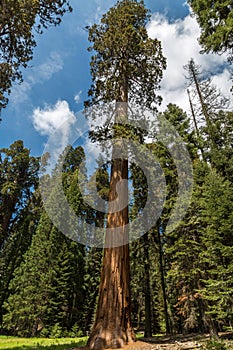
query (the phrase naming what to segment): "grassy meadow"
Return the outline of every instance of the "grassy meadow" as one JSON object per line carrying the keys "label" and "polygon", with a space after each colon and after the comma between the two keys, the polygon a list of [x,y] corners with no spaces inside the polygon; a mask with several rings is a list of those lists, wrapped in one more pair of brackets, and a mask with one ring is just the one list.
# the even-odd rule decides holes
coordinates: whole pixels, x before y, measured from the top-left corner
{"label": "grassy meadow", "polygon": [[65,350],[73,347],[84,346],[87,340],[87,337],[77,338],[59,338],[55,339],[41,338],[24,338],[5,336],[0,336],[0,350],[36,350],[34,349],[41,350]]}

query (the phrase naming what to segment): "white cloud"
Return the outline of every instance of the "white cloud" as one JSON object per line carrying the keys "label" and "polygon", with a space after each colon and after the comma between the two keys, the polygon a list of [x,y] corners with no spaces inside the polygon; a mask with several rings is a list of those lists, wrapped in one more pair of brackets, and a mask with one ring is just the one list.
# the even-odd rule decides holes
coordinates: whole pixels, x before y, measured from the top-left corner
{"label": "white cloud", "polygon": [[59,156],[70,143],[70,134],[72,133],[72,129],[75,125],[76,119],[75,115],[70,109],[67,101],[59,101],[53,106],[47,106],[43,109],[37,107],[33,112],[32,119],[35,130],[39,132],[41,135],[48,136],[46,147],[46,152],[48,151],[50,155],[50,167],[48,171],[54,167],[57,162]]}
{"label": "white cloud", "polygon": [[42,135],[50,135],[56,131],[62,124],[66,125],[66,128],[71,126],[76,120],[74,113],[69,109],[69,104],[65,101],[59,101],[53,106],[47,106],[43,109],[37,108],[33,111],[32,119],[34,128]]}
{"label": "white cloud", "polygon": [[81,90],[74,96],[74,100],[77,104],[80,103],[81,99],[82,90]]}
{"label": "white cloud", "polygon": [[36,75],[34,75],[34,83],[40,83],[38,82],[49,80],[53,75],[54,74],[62,70],[63,68],[63,60],[59,53],[53,52],[52,52],[47,60],[42,64],[38,67],[36,69]]}
{"label": "white cloud", "polygon": [[214,82],[219,84],[217,86],[230,96],[230,91],[231,82],[227,78],[229,74],[226,69],[223,71],[223,66],[226,61],[226,55],[221,55],[205,54],[201,55],[200,52],[201,48],[198,42],[198,38],[200,35],[200,30],[196,20],[189,15],[182,19],[177,20],[174,22],[170,23],[166,17],[160,14],[154,14],[148,26],[148,33],[151,38],[158,38],[161,42],[164,55],[167,59],[167,66],[161,85],[161,94],[163,97],[162,109],[165,109],[167,104],[171,102],[175,103],[187,111],[189,108],[189,104],[185,87],[185,71],[183,68],[192,57],[198,65],[201,65],[202,70],[208,71],[214,78]]}
{"label": "white cloud", "polygon": [[24,102],[28,100],[30,91],[34,85],[39,84],[51,79],[52,76],[63,69],[63,60],[61,56],[57,52],[52,52],[49,56],[45,61],[45,62],[38,66],[28,69],[26,78],[24,80],[20,85],[15,85],[12,91],[11,100],[14,105]]}
{"label": "white cloud", "polygon": [[[227,95],[231,97],[233,96],[230,94],[229,93],[229,87],[233,86],[232,85],[232,74],[228,71],[230,70],[224,69],[222,73],[219,74],[214,76],[213,79],[213,83],[220,88],[223,93],[227,96]],[[229,99],[232,100],[232,98]]]}

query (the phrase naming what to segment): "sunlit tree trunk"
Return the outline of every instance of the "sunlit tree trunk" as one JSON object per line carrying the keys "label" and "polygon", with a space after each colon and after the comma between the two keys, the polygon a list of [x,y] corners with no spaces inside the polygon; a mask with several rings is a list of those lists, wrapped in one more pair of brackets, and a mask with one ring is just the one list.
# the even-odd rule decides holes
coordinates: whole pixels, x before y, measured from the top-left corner
{"label": "sunlit tree trunk", "polygon": [[[135,337],[131,322],[131,307],[130,284],[130,268],[128,234],[128,169],[127,148],[120,139],[113,142],[112,159],[109,200],[109,211],[107,221],[104,255],[99,292],[98,304],[96,314],[95,322],[88,343],[89,349],[112,348],[121,348],[127,343],[135,341]],[[127,104],[128,98],[126,78],[121,89],[121,101],[116,101],[115,120],[115,124],[127,121]]]}

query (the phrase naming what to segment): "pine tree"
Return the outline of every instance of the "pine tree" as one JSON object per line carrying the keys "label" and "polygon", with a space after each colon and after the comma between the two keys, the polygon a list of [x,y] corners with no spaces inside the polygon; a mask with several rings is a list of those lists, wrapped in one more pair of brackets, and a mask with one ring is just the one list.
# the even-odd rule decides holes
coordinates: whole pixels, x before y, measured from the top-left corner
{"label": "pine tree", "polygon": [[85,333],[89,333],[93,325],[96,310],[100,279],[101,267],[102,263],[103,253],[101,248],[92,247],[92,248],[86,248],[85,263],[84,290],[85,290],[84,308],[83,315],[83,326]]}
{"label": "pine tree", "polygon": [[[160,286],[160,282],[158,271],[158,246],[154,244],[153,235],[154,237],[154,229],[152,229],[142,237],[133,242],[131,250],[132,282],[131,281],[132,288],[133,314],[134,318],[133,321],[137,328],[141,330],[142,328],[142,324],[144,324],[144,333],[145,337],[152,337],[152,330],[160,331],[160,327],[162,323],[163,316],[163,312],[157,301],[159,298],[158,294],[161,293]],[[130,216],[133,220],[142,211],[145,206],[147,201],[148,187],[147,179],[144,173],[136,163],[132,163],[130,168],[133,191],[130,209]],[[152,158],[150,157],[147,167],[150,171]],[[152,145],[144,145],[144,147],[152,149]],[[142,228],[134,228],[135,232],[136,229],[140,231]],[[156,300],[156,304],[152,303],[152,300]],[[151,288],[153,284],[156,288]],[[157,162],[155,158],[153,162]],[[151,279],[153,275],[155,279]],[[142,233],[144,232],[140,232],[139,237]]]}
{"label": "pine tree", "polygon": [[0,255],[0,274],[1,278],[0,283],[0,304],[1,310],[0,315],[0,323],[2,323],[2,317],[4,312],[3,305],[9,296],[9,286],[14,274],[15,269],[21,264],[23,256],[27,250],[31,243],[32,237],[34,235],[40,215],[41,211],[41,203],[39,198],[37,202],[35,200],[36,191],[31,199],[29,203],[20,214],[17,223],[12,230],[9,238],[2,249]]}
{"label": "pine tree", "polygon": [[206,74],[200,70],[200,66],[196,65],[192,58],[184,68],[188,73],[186,77],[187,81],[187,86],[190,88],[189,95],[195,127],[198,138],[198,144],[204,160],[209,162],[214,165],[211,157],[214,154],[218,137],[217,123],[218,119],[218,115],[228,108],[229,104],[229,99],[225,98],[221,92],[217,88],[209,77],[206,78]]}
{"label": "pine tree", "polygon": [[[230,183],[226,178],[230,179],[231,167],[226,159],[231,159],[231,152],[229,146],[232,128],[229,123],[230,113],[221,110],[222,105],[217,103],[222,100],[220,95],[215,95],[216,89],[210,90],[211,85],[205,81],[197,81],[200,97],[201,114],[208,113],[205,127],[199,125],[200,134],[203,139],[207,141],[205,151],[206,158],[211,160],[211,164],[201,161],[194,155],[193,159],[194,173],[194,190],[191,204],[185,217],[177,229],[165,238],[164,250],[167,262],[166,281],[170,307],[173,331],[196,330],[208,331],[212,337],[217,337],[217,333],[221,328],[221,324],[230,325],[232,316],[230,312],[225,310],[230,307],[230,300],[227,296],[231,291],[231,283],[228,277],[232,262],[230,256],[232,243],[227,229],[232,226],[231,219],[231,196]],[[222,254],[227,256],[226,265],[221,258]],[[210,102],[214,95],[216,97],[215,104],[211,105]],[[209,91],[209,100],[204,99],[206,91]],[[217,293],[217,285],[222,292]],[[226,241],[223,239],[225,233],[227,237]],[[227,282],[222,283],[223,279]]]}
{"label": "pine tree", "polygon": [[[159,263],[159,283],[161,287],[161,293],[163,297],[164,317],[167,333],[171,333],[174,329],[173,322],[171,318],[171,307],[171,303],[168,297],[169,289],[167,285],[166,275],[169,268],[170,263],[167,259],[167,255],[165,247],[169,238],[166,232],[167,226],[169,222],[170,216],[176,202],[178,194],[178,177],[176,165],[169,149],[155,136],[154,141],[149,147],[153,153],[158,159],[163,170],[166,181],[166,189],[165,200],[160,218],[157,223],[152,232],[153,240],[157,248],[158,259]],[[182,142],[188,149],[191,159],[195,159],[197,156],[197,149],[195,136],[190,127],[190,121],[186,113],[180,108],[174,104],[170,103],[165,111],[160,115],[164,118],[175,128],[181,138]],[[167,134],[168,140],[170,130],[166,130],[166,125],[163,134],[165,138]]]}
{"label": "pine tree", "polygon": [[211,79],[206,77],[206,73],[202,71],[200,66],[196,65],[192,58],[185,67],[188,73],[187,77],[187,83],[190,88],[189,95],[197,138],[197,145],[202,155],[202,159],[208,162],[221,174],[231,180],[232,180],[232,146],[232,112],[228,111],[229,105],[229,99],[225,98],[221,91],[213,84]]}
{"label": "pine tree", "polygon": [[84,263],[82,250],[77,243],[71,241],[57,230],[51,223],[45,212],[43,213],[40,220],[36,233],[33,238],[32,244],[24,256],[24,260],[20,266],[15,271],[15,276],[10,285],[10,296],[4,306],[7,311],[3,319],[3,324],[5,328],[16,334],[23,336],[34,336],[39,334],[42,329],[44,335],[49,335],[53,327],[57,324],[64,330],[70,330],[72,326],[76,323],[81,327],[81,319],[80,315],[82,310],[83,290],[82,292]]}
{"label": "pine tree", "polygon": [[232,279],[232,275],[233,261],[232,257],[233,243],[232,236],[233,214],[233,199],[232,184],[213,170],[206,176],[203,190],[202,205],[202,213],[203,221],[206,226],[202,234],[202,238],[205,248],[201,255],[201,259],[206,263],[208,274],[203,278],[202,282],[204,285],[201,292],[203,296],[208,302],[210,306],[210,314],[218,323],[220,331],[224,325],[229,327],[233,322],[232,303],[233,288]]}
{"label": "pine tree", "polygon": [[29,150],[25,148],[22,141],[16,141],[7,149],[1,149],[0,160],[0,251],[0,323],[2,320],[3,311],[2,307],[4,302],[9,296],[9,284],[13,276],[14,269],[21,263],[22,257],[31,243],[31,239],[36,227],[40,213],[40,197],[37,190],[38,182],[39,159],[31,156]]}
{"label": "pine tree", "polygon": [[51,284],[54,277],[54,271],[50,268],[52,259],[51,254],[51,245],[49,244],[49,238],[52,225],[47,218],[46,214],[42,214],[37,230],[37,232],[33,238],[31,248],[25,253],[24,260],[20,266],[15,272],[15,276],[10,285],[10,290],[11,294],[8,299],[8,302],[4,305],[7,311],[6,315],[4,317],[4,327],[12,331],[16,334],[24,336],[35,336],[38,330],[42,328],[46,322],[45,318],[51,311],[51,296],[53,289]]}
{"label": "pine tree", "polygon": [[[197,290],[197,285],[199,269],[199,261],[198,257],[201,249],[200,244],[200,233],[197,231],[200,226],[199,222],[197,218],[199,213],[197,204],[193,195],[191,207],[190,208],[183,221],[178,228],[170,234],[165,245],[166,256],[169,263],[169,269],[166,275],[166,277],[168,288],[168,293],[171,295],[170,302],[173,306],[172,314],[173,331],[183,332],[183,329],[195,330],[198,326],[197,307],[195,296],[195,287]],[[199,192],[193,192],[197,195]],[[174,286],[176,287],[174,291]]]}
{"label": "pine tree", "polygon": [[[97,52],[92,56],[91,69],[93,84],[89,92],[91,99],[89,105],[99,101],[108,102],[116,101],[115,123],[127,122],[127,101],[135,101],[150,106],[154,102],[159,102],[160,98],[156,94],[156,89],[162,76],[162,71],[165,67],[165,61],[161,51],[160,43],[156,40],[149,39],[146,30],[146,25],[148,18],[148,12],[145,8],[143,1],[139,2],[130,0],[119,1],[103,16],[99,25],[93,25],[89,30],[89,39],[94,45],[90,48]],[[87,345],[92,349],[96,349],[100,347],[120,347],[129,342],[135,340],[131,322],[131,304],[129,286],[129,257],[128,234],[125,230],[128,223],[128,207],[122,210],[108,215],[106,243],[111,248],[105,248],[95,323]],[[123,158],[114,160],[111,167],[111,175],[109,201],[117,201],[116,183],[123,179],[128,180],[128,160]],[[113,159],[119,149],[122,145],[118,144],[113,146]],[[126,188],[120,196],[128,201],[128,192]],[[117,241],[121,243],[119,247],[113,247]]]}
{"label": "pine tree", "polygon": [[16,213],[18,214],[27,204],[33,189],[35,189],[38,183],[38,177],[39,161],[37,158],[30,156],[30,152],[29,149],[24,148],[23,141],[15,141],[8,149],[5,148],[1,149],[0,164],[1,169],[0,176],[0,188],[1,192],[0,211],[0,248],[2,248],[10,235],[10,231],[19,217]]}
{"label": "pine tree", "polygon": [[[84,279],[84,258],[85,252],[84,247],[73,241],[58,231],[50,220],[46,212],[42,211],[38,225],[30,246],[25,254],[22,262],[19,267],[15,270],[14,277],[10,284],[10,296],[4,306],[6,311],[4,318],[4,327],[14,333],[26,336],[34,336],[41,332],[45,335],[52,335],[57,326],[62,331],[68,331],[76,324],[80,329],[82,326],[82,319],[81,314],[83,309],[84,289],[83,291]],[[67,154],[67,158],[63,165],[63,177],[64,191],[74,210],[81,215],[86,215],[80,193],[77,186],[78,178],[78,166],[83,161],[84,155],[83,150],[79,147],[75,149],[70,148]],[[59,191],[55,186],[49,195],[47,201],[53,201],[54,212],[59,217],[64,216],[64,208],[59,205],[59,201],[54,202],[54,197],[59,198]],[[55,169],[52,177],[46,180],[53,182],[57,169]]]}

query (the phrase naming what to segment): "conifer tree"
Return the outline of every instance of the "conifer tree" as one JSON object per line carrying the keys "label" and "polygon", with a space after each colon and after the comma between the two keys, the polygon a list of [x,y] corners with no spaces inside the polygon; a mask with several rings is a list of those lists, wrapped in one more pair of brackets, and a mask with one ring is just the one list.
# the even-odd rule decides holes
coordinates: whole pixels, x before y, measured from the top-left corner
{"label": "conifer tree", "polygon": [[1,192],[0,211],[0,247],[1,249],[9,237],[11,229],[19,217],[20,210],[22,210],[28,203],[33,189],[35,189],[38,183],[38,177],[39,161],[37,158],[30,156],[30,150],[25,148],[22,141],[19,140],[14,142],[8,149],[6,148],[1,149],[0,162],[0,188]]}
{"label": "conifer tree", "polygon": [[[168,288],[168,293],[172,295],[172,304],[174,305],[173,312],[173,326],[175,331],[181,332],[184,330],[194,331],[199,328],[202,331],[208,331],[215,336],[217,331],[212,318],[208,315],[209,307],[207,301],[201,295],[200,291],[202,287],[201,279],[205,277],[206,266],[204,262],[201,262],[200,255],[204,247],[201,237],[201,230],[205,228],[201,218],[201,212],[200,201],[202,197],[202,188],[205,176],[209,171],[209,167],[204,163],[197,161],[194,174],[195,185],[192,198],[192,202],[185,217],[177,229],[169,235],[165,247],[165,249],[169,264],[169,268],[166,276]],[[178,287],[174,291],[174,286]],[[173,290],[172,294],[170,288]]]}
{"label": "conifer tree", "polygon": [[[127,122],[127,101],[134,101],[142,105],[149,106],[153,103],[159,102],[160,98],[156,94],[165,64],[165,60],[162,54],[160,43],[156,40],[149,39],[146,30],[146,24],[148,20],[148,12],[145,8],[143,1],[123,0],[117,2],[102,18],[100,24],[96,24],[89,28],[89,39],[93,44],[91,49],[95,51],[91,61],[91,71],[93,83],[89,93],[91,100],[85,105],[91,105],[99,101],[108,102],[116,101],[116,109],[114,123]],[[103,264],[95,322],[87,345],[92,349],[112,347],[118,348],[127,343],[135,340],[131,322],[131,305],[129,285],[129,257],[128,234],[126,229],[128,222],[128,206],[122,210],[108,213],[107,228],[110,233],[106,235],[106,245],[110,248],[105,248]],[[108,200],[118,202],[116,187],[119,180],[128,179],[128,160],[123,158],[114,160],[111,167],[110,192]],[[120,196],[128,201],[128,192],[126,188]],[[116,151],[119,146],[113,146],[113,159]],[[119,247],[114,247],[116,241],[121,243]]]}
{"label": "conifer tree", "polygon": [[197,145],[202,155],[202,159],[210,163],[212,167],[215,167],[219,173],[231,180],[232,178],[232,171],[231,167],[232,161],[232,147],[230,146],[232,143],[232,113],[229,109],[229,101],[213,83],[211,79],[206,77],[205,72],[201,70],[200,66],[196,65],[192,58],[184,68],[187,72],[187,84],[191,89],[189,93],[192,109],[192,114],[195,121],[195,128],[197,136]]}
{"label": "conifer tree", "polygon": [[208,272],[201,282],[203,283],[202,296],[208,301],[210,314],[218,323],[220,331],[225,324],[225,328],[232,324],[233,317],[232,308],[233,304],[232,300],[233,290],[232,278],[233,258],[233,241],[232,237],[233,215],[233,197],[232,184],[222,176],[218,174],[214,169],[206,176],[203,188],[203,196],[201,202],[202,209],[201,214],[205,229],[203,229],[202,236],[202,240],[205,247],[201,254],[201,260],[205,262]]}
{"label": "conifer tree", "polygon": [[24,260],[21,264],[15,271],[15,276],[10,285],[10,296],[4,306],[6,310],[3,320],[4,327],[15,334],[23,336],[37,336],[42,330],[44,335],[50,335],[53,327],[57,324],[63,330],[70,330],[72,326],[76,323],[81,327],[81,319],[80,315],[82,308],[83,293],[82,289],[83,283],[83,272],[84,266],[82,249],[76,243],[71,241],[57,230],[52,224],[46,214],[42,213],[40,221],[36,233],[33,238],[32,243],[25,255]]}
{"label": "conifer tree", "polygon": [[[97,300],[99,288],[101,267],[102,263],[103,253],[102,249],[97,247],[86,247],[85,272],[85,282],[84,280],[85,297],[83,318],[84,328],[85,332],[89,332],[93,326],[96,308],[97,304]],[[103,164],[103,159],[99,158],[97,161],[97,169],[95,174],[95,178],[91,177],[88,184],[88,193],[91,194],[92,199],[96,208],[100,207],[99,203],[101,198],[107,202],[109,195],[109,175],[107,169],[107,164]],[[100,211],[95,211],[93,217],[93,221],[96,227],[105,228],[106,214]],[[98,194],[96,196],[96,189]]]}
{"label": "conifer tree", "polygon": [[[35,336],[41,332],[45,335],[51,335],[57,326],[61,331],[69,331],[75,324],[81,328],[82,319],[81,315],[83,307],[84,263],[84,247],[73,241],[58,231],[50,220],[46,212],[42,211],[38,225],[30,246],[25,254],[22,262],[19,267],[15,270],[14,277],[10,284],[10,295],[7,301],[4,305],[6,312],[3,319],[5,328],[18,335],[31,336]],[[79,146],[76,149],[70,148],[67,154],[67,158],[63,165],[63,177],[64,191],[71,205],[77,214],[86,215],[80,193],[77,186],[78,178],[78,166],[83,161],[84,155],[83,151]],[[54,215],[64,216],[64,208],[60,207],[59,200],[53,203],[54,211]],[[55,186],[47,198],[48,202],[54,199],[54,192],[59,192]],[[53,175],[48,181],[53,181],[53,177],[56,177],[56,168]]]}
{"label": "conifer tree", "polygon": [[[139,239],[133,242],[131,250],[132,282],[131,281],[133,296],[132,294],[134,323],[136,324],[138,329],[141,329],[143,323],[144,325],[144,333],[145,337],[152,337],[152,330],[159,332],[161,329],[164,316],[163,307],[160,306],[158,302],[161,285],[158,270],[158,248],[157,241],[154,245],[154,228],[153,228]],[[148,191],[148,186],[147,179],[144,173],[137,164],[132,163],[130,169],[133,192],[130,209],[130,217],[135,218],[143,209],[146,204]],[[147,165],[148,171],[151,167],[152,157]],[[144,147],[152,149],[152,145],[145,144]],[[157,301],[152,304],[152,300]],[[156,288],[152,288],[152,286],[156,286]],[[156,162],[155,157],[153,162]],[[151,192],[154,189],[150,189]],[[142,228],[138,228],[139,231]]]}
{"label": "conifer tree", "polygon": [[229,61],[232,62],[233,29],[233,23],[232,19],[233,11],[232,4],[231,0],[219,0],[215,1],[211,0],[190,0],[188,1],[194,13],[201,28],[200,42],[203,47],[205,52],[209,52],[220,53],[227,52]]}
{"label": "conifer tree", "polygon": [[24,146],[22,141],[16,141],[8,148],[1,149],[0,160],[0,277],[0,323],[2,319],[3,312],[2,305],[9,295],[9,284],[13,276],[14,270],[21,263],[22,257],[30,245],[32,236],[36,227],[40,213],[40,197],[36,189],[38,185],[38,179],[39,159],[30,155],[30,151]]}
{"label": "conifer tree", "polygon": [[216,122],[218,119],[218,115],[221,111],[226,110],[229,105],[229,101],[213,83],[210,77],[206,78],[204,72],[200,70],[201,67],[196,64],[192,58],[184,68],[187,72],[187,86],[191,88],[189,95],[192,106],[192,113],[194,116],[196,131],[199,137],[198,138],[199,147],[205,160],[210,161],[212,165],[211,155],[213,155],[218,136],[216,128]]}

